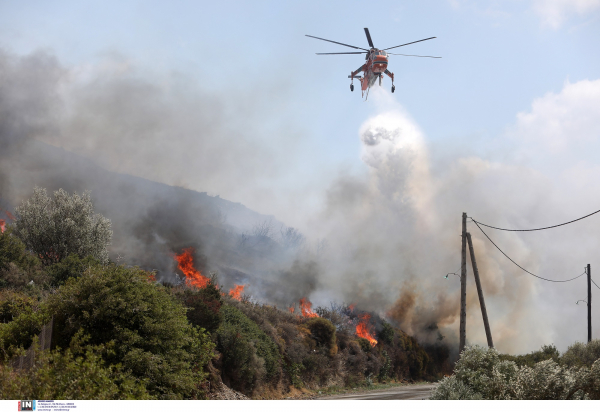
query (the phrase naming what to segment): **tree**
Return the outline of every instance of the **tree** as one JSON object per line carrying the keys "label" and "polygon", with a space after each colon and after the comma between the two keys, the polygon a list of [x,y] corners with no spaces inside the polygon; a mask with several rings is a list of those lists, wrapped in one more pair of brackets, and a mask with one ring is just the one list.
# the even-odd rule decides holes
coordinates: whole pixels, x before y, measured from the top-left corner
{"label": "tree", "polygon": [[89,191],[80,196],[75,192],[71,197],[62,188],[55,192],[53,198],[48,197],[45,189],[36,187],[32,197],[16,209],[16,219],[14,232],[35,255],[39,257],[44,265],[48,265],[59,262],[73,253],[82,258],[90,255],[105,264],[108,260],[108,253],[107,248],[110,244],[112,234],[110,220],[98,214],[94,213]]}

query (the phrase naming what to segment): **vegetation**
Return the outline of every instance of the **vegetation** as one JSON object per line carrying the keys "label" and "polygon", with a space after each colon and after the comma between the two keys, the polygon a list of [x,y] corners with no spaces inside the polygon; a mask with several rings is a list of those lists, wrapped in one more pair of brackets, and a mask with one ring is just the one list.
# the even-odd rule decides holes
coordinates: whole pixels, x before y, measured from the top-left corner
{"label": "vegetation", "polygon": [[91,256],[106,264],[108,260],[108,253],[107,248],[110,243],[112,235],[110,220],[94,213],[89,192],[80,196],[74,193],[71,197],[62,189],[55,192],[53,198],[48,197],[45,189],[36,187],[32,197],[16,209],[15,234],[21,239],[28,249],[38,256],[45,265],[59,262],[72,253],[82,258]]}
{"label": "vegetation", "polygon": [[[365,315],[345,305],[315,308],[318,317],[309,318],[244,298],[240,301],[227,296],[214,278],[202,289],[156,283],[154,273],[108,262],[106,250],[111,238],[110,221],[94,213],[89,194],[70,196],[60,189],[51,199],[43,189],[36,188],[33,197],[18,208],[16,223],[0,235],[0,391],[6,398],[131,399],[203,399],[210,388],[221,382],[254,398],[278,398],[297,388],[316,389],[369,386],[397,381],[435,379],[451,370],[446,346],[422,346],[412,337],[371,313],[377,345],[356,335],[356,326]],[[33,367],[19,371],[12,369],[13,360],[31,347],[35,352]],[[41,328],[53,320],[52,349],[41,351],[37,342]],[[288,230],[281,233],[290,249],[302,243],[298,231]],[[262,236],[269,227],[258,227],[254,236]]]}
{"label": "vegetation", "polygon": [[[452,399],[456,400],[477,399],[520,399],[524,400],[535,399],[539,400],[552,399],[600,399],[600,356],[596,356],[600,341],[596,340],[586,344],[578,343],[570,347],[561,359],[556,357],[557,351],[553,346],[544,346],[541,351],[520,357],[516,357],[521,366],[505,355],[501,355],[493,348],[470,347],[463,351],[452,376],[443,378],[430,399]],[[540,360],[531,364],[535,358]]]}

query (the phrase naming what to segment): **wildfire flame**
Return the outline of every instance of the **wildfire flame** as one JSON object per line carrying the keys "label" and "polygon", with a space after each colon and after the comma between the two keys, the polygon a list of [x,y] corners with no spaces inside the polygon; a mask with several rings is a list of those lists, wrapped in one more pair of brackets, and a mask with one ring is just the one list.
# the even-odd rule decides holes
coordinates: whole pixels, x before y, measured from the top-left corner
{"label": "wildfire flame", "polygon": [[183,249],[182,253],[178,255],[176,254],[174,258],[178,263],[178,269],[182,271],[186,277],[186,283],[187,285],[199,288],[204,288],[209,284],[209,279],[201,274],[202,273],[194,268],[193,256],[194,248],[187,248]]}
{"label": "wildfire flame", "polygon": [[312,303],[306,298],[301,298],[300,301],[300,307],[302,315],[302,316],[307,317],[319,317],[319,315],[312,311]]}
{"label": "wildfire flame", "polygon": [[295,308],[293,306],[288,308],[289,312],[293,314],[295,312]]}
{"label": "wildfire flame", "polygon": [[368,323],[371,316],[367,312],[359,317],[360,321],[356,328],[356,333],[359,337],[367,339],[373,347],[377,345],[377,340],[373,337],[370,326]]}
{"label": "wildfire flame", "polygon": [[241,301],[241,294],[243,291],[245,287],[245,285],[238,285],[236,284],[234,288],[230,289],[229,294],[232,298],[237,300],[240,301]]}
{"label": "wildfire flame", "polygon": [[[0,233],[4,233],[4,232],[6,229],[6,220],[4,219],[0,219]],[[3,211],[10,220],[15,220],[15,218],[9,211],[2,209],[0,209],[0,213],[1,212]]]}

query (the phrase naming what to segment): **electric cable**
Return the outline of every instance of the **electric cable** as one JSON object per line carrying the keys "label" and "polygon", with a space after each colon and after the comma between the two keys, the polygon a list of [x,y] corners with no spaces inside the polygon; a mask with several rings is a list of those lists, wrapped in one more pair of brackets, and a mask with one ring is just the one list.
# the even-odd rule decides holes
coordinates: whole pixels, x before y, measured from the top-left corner
{"label": "electric cable", "polygon": [[531,229],[511,229],[501,228],[489,225],[476,221],[471,217],[469,218],[477,224],[480,224],[487,227],[498,230],[507,231],[520,232],[535,231],[544,230],[566,225],[586,218],[600,212],[600,209],[594,212],[587,215],[571,221],[551,226],[539,228]]}
{"label": "electric cable", "polygon": [[594,283],[595,286],[600,289],[600,287],[593,281],[594,280],[590,278],[591,282]]}
{"label": "electric cable", "polygon": [[515,265],[527,273],[535,277],[546,281],[558,283],[562,283],[572,281],[582,276],[587,273],[585,272],[571,279],[565,280],[553,280],[542,277],[534,274],[530,272],[518,264],[503,251],[499,248],[483,230],[475,220],[473,221],[479,229],[496,248]]}

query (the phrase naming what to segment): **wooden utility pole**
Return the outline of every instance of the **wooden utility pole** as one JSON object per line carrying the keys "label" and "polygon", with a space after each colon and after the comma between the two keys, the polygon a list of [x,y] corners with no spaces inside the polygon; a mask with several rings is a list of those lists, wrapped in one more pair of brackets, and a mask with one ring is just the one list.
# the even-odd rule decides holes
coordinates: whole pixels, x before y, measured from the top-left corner
{"label": "wooden utility pole", "polygon": [[480,279],[475,257],[474,250],[472,242],[470,233],[466,233],[472,265],[473,270],[482,314],[488,345],[490,348],[494,347],[490,328],[483,294]]}
{"label": "wooden utility pole", "polygon": [[587,266],[587,273],[588,295],[587,299],[588,307],[588,341],[589,343],[592,339],[592,333],[591,312],[591,298],[592,300],[591,291],[591,266],[589,263]]}
{"label": "wooden utility pole", "polygon": [[460,278],[461,284],[461,296],[460,319],[460,328],[459,351],[459,355],[464,350],[466,342],[466,283],[467,279],[466,274],[466,248],[467,236],[466,225],[467,213],[462,213],[462,235],[461,264],[461,274]]}

